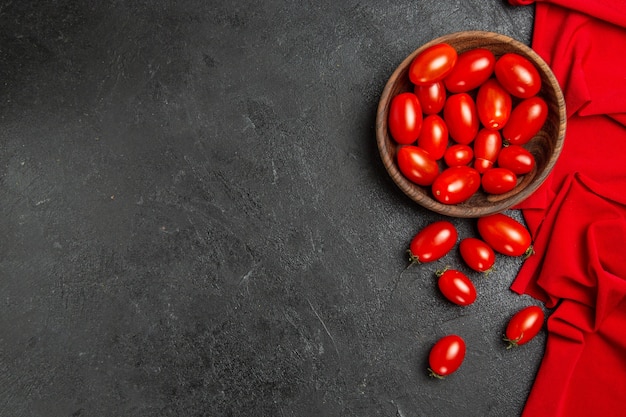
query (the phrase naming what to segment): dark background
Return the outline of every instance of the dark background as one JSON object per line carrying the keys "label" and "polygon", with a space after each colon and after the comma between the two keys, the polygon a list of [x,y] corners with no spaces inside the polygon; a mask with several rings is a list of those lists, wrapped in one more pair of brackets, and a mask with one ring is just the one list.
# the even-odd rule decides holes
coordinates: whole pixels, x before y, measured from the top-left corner
{"label": "dark background", "polygon": [[[437,36],[465,29],[495,30],[529,44],[532,35],[533,7],[511,8],[502,1],[245,0],[5,1],[0,1],[0,404],[1,416],[400,416],[519,416],[544,352],[545,334],[522,348],[506,351],[501,337],[509,317],[521,307],[537,302],[508,290],[522,260],[498,258],[496,271],[486,278],[466,270],[480,291],[477,303],[465,308],[453,306],[439,295],[432,272],[448,264],[463,267],[456,250],[438,263],[407,268],[407,243],[420,228],[441,217],[421,208],[404,196],[386,174],[377,152],[374,129],[377,101],[392,70],[414,49]],[[451,332],[464,336],[469,350],[460,371],[442,381],[427,377],[427,355],[434,341]],[[474,235],[474,221],[453,218],[462,238]]]}

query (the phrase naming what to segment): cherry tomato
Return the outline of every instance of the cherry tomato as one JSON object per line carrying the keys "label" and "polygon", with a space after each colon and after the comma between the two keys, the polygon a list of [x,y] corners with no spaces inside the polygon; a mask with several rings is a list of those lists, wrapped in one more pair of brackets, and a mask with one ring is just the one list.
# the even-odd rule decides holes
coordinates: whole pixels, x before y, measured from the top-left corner
{"label": "cherry tomato", "polygon": [[477,222],[478,231],[483,240],[491,246],[496,252],[510,256],[519,256],[523,255],[530,256],[533,252],[531,237],[527,229],[520,223],[514,219],[501,213],[497,213],[479,218]]}
{"label": "cherry tomato", "polygon": [[408,252],[409,254],[409,260],[413,263],[424,263],[436,261],[446,255],[455,245],[458,237],[458,233],[454,225],[448,221],[441,220],[430,224],[419,231],[411,240]]}
{"label": "cherry tomato", "polygon": [[442,111],[447,95],[447,93],[443,82],[439,81],[431,84],[423,85],[417,85],[414,87],[414,91],[422,107],[423,114],[436,114]]}
{"label": "cherry tomato", "polygon": [[404,92],[393,97],[390,104],[388,120],[389,131],[393,139],[400,144],[411,144],[417,140],[421,129],[423,117],[420,103],[416,95],[409,92]]}
{"label": "cherry tomato", "polygon": [[477,238],[470,237],[462,240],[458,247],[462,258],[467,265],[472,269],[478,272],[490,272],[492,269],[495,262],[495,253],[491,247],[485,242]]}
{"label": "cherry tomato", "polygon": [[544,312],[540,307],[533,305],[522,309],[513,315],[508,324],[506,329],[504,341],[508,343],[507,349],[528,343],[532,339],[537,335],[542,328],[544,323]]}
{"label": "cherry tomato", "polygon": [[440,81],[451,71],[456,63],[458,56],[456,49],[448,44],[444,43],[440,43],[428,47],[416,56],[411,63],[408,74],[411,82],[416,85],[425,85]]}
{"label": "cherry tomato", "polygon": [[500,84],[495,78],[491,78],[481,85],[476,96],[476,106],[479,119],[485,128],[497,130],[500,129],[508,122],[512,108],[512,100],[511,96]]}
{"label": "cherry tomato", "polygon": [[448,147],[444,154],[444,161],[449,167],[456,166],[468,165],[473,158],[473,151],[471,147],[467,145],[460,144],[456,144]]}
{"label": "cherry tomato", "polygon": [[432,191],[436,200],[445,204],[456,204],[461,203],[469,199],[480,187],[480,174],[474,169],[468,166],[456,166],[444,169],[434,181],[432,185]]}
{"label": "cherry tomato", "polygon": [[466,345],[464,340],[458,335],[451,334],[443,337],[434,344],[429,354],[429,372],[430,376],[442,379],[447,376],[458,370],[464,359],[466,351]]}
{"label": "cherry tomato", "polygon": [[484,128],[479,131],[473,144],[475,161],[474,164],[474,168],[481,174],[493,167],[494,164],[502,147],[502,140],[500,131]]}
{"label": "cherry tomato", "polygon": [[465,306],[472,304],[476,299],[477,295],[475,287],[469,278],[465,274],[458,270],[452,269],[447,269],[436,273],[438,277],[438,286],[442,294],[450,301],[458,305]]}
{"label": "cherry tomato", "polygon": [[541,85],[541,78],[539,73],[533,63],[526,58],[516,53],[506,53],[499,58],[495,65],[495,75],[505,89],[511,94],[520,98],[528,98],[534,96],[540,91]]}
{"label": "cherry tomato", "polygon": [[497,162],[500,167],[509,169],[514,173],[518,175],[528,174],[535,167],[535,158],[528,150],[518,145],[511,145],[503,148],[499,153]]}
{"label": "cherry tomato", "polygon": [[490,50],[483,48],[474,48],[458,55],[457,63],[452,70],[444,80],[447,90],[453,93],[467,92],[478,87],[486,81],[492,74],[494,70],[496,60],[494,55]]}
{"label": "cherry tomato", "polygon": [[469,144],[474,140],[479,128],[479,121],[474,100],[466,93],[460,93],[449,96],[444,106],[443,113],[443,117],[448,127],[449,134],[457,143],[464,144]]}
{"label": "cherry tomato", "polygon": [[440,116],[433,114],[424,118],[421,131],[417,141],[418,146],[425,150],[433,159],[437,160],[442,158],[448,146],[448,130],[444,121]]}
{"label": "cherry tomato", "polygon": [[544,100],[536,96],[521,101],[512,111],[508,122],[502,130],[503,139],[509,144],[522,145],[526,143],[534,137],[542,128],[547,118],[548,112],[548,107]]}
{"label": "cherry tomato", "polygon": [[481,183],[483,190],[487,193],[496,195],[508,192],[514,189],[517,184],[517,177],[513,172],[508,169],[499,167],[489,169],[483,173]]}
{"label": "cherry tomato", "polygon": [[418,185],[425,186],[431,185],[439,174],[439,167],[437,163],[426,151],[419,147],[410,145],[406,145],[399,148],[397,152],[397,160],[399,169],[406,178]]}

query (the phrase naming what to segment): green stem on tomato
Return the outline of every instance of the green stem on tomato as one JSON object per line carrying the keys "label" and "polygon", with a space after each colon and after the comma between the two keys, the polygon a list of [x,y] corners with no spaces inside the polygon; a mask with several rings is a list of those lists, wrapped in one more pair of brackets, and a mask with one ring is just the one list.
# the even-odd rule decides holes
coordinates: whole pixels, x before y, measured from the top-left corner
{"label": "green stem on tomato", "polygon": [[411,263],[412,264],[419,264],[421,263],[418,256],[414,255],[409,248],[405,251],[407,252],[409,256],[409,260]]}
{"label": "green stem on tomato", "polygon": [[532,244],[531,244],[525,252],[523,258],[525,260],[529,258],[531,256],[535,254],[534,248]]}
{"label": "green stem on tomato", "polygon": [[487,269],[488,270],[483,271],[485,277],[488,278],[489,278],[489,275],[494,271],[496,270],[495,265],[494,265]]}
{"label": "green stem on tomato", "polygon": [[515,339],[509,339],[506,337],[503,338],[504,341],[508,344],[506,348],[507,350],[519,346],[519,342],[523,337],[523,332],[521,336]]}
{"label": "green stem on tomato", "polygon": [[430,378],[431,377],[433,377],[442,380],[445,378],[444,376],[440,375],[435,372],[430,368],[428,368]]}
{"label": "green stem on tomato", "polygon": [[437,277],[441,277],[449,268],[449,266],[445,266],[443,269],[439,270],[436,271],[435,274]]}

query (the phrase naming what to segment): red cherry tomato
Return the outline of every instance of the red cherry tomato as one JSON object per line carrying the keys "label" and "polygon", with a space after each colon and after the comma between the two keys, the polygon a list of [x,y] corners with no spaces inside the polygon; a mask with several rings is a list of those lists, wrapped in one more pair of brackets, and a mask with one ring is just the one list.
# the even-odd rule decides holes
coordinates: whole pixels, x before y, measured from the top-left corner
{"label": "red cherry tomato", "polygon": [[458,370],[464,359],[466,351],[466,346],[465,342],[460,336],[452,334],[443,337],[434,344],[429,354],[429,375],[441,379],[449,375]]}
{"label": "red cherry tomato", "polygon": [[397,161],[400,172],[409,180],[419,185],[424,186],[431,185],[439,174],[439,167],[436,161],[424,150],[416,146],[408,145],[399,148],[397,152]]}
{"label": "red cherry tomato", "polygon": [[503,139],[509,144],[522,145],[526,143],[534,137],[542,128],[547,118],[548,112],[548,107],[544,100],[539,97],[531,97],[520,102],[512,111],[508,122],[502,130]]}
{"label": "red cherry tomato", "polygon": [[430,224],[419,231],[411,240],[408,252],[409,254],[409,260],[413,263],[424,263],[436,261],[446,255],[455,245],[458,237],[458,233],[454,225],[448,221],[442,220]]}
{"label": "red cherry tomato", "polygon": [[528,98],[536,95],[540,91],[541,85],[541,78],[539,73],[533,63],[526,58],[516,53],[506,53],[499,58],[495,65],[495,75],[505,89],[511,94],[520,98]]}
{"label": "red cherry tomato", "polygon": [[496,195],[508,192],[514,189],[517,184],[517,177],[513,172],[508,169],[499,167],[489,169],[483,173],[481,183],[483,190],[487,193]]}
{"label": "red cherry tomato", "polygon": [[518,175],[528,174],[535,166],[535,158],[528,150],[518,145],[511,145],[503,148],[499,153],[497,162],[500,167],[508,169]]}
{"label": "red cherry tomato", "polygon": [[494,164],[502,147],[502,140],[500,131],[484,128],[479,131],[473,144],[475,161],[474,164],[474,168],[481,174],[493,167]]}
{"label": "red cherry tomato", "polygon": [[444,80],[445,86],[449,92],[454,93],[467,92],[478,87],[486,81],[492,74],[494,70],[496,60],[494,55],[490,50],[483,48],[475,48],[459,54],[456,64],[450,73]]}
{"label": "red cherry tomato", "polygon": [[438,277],[438,286],[442,294],[450,301],[458,305],[465,306],[472,304],[476,299],[477,295],[475,287],[469,278],[465,274],[458,270],[452,269],[447,269],[436,273]]}
{"label": "red cherry tomato", "polygon": [[411,82],[416,85],[425,85],[440,81],[447,75],[448,75],[456,63],[458,56],[456,49],[448,44],[444,43],[440,43],[428,47],[416,56],[411,63],[408,74]]}
{"label": "red cherry tomato", "polygon": [[442,158],[448,146],[448,130],[444,121],[440,116],[433,114],[424,118],[421,131],[417,141],[418,146],[425,150],[433,159],[437,160]]}
{"label": "red cherry tomato", "polygon": [[479,119],[485,128],[496,130],[500,129],[508,122],[512,108],[512,100],[511,96],[500,84],[495,78],[491,78],[481,85],[478,91],[476,99],[476,106]]}
{"label": "red cherry tomato", "polygon": [[467,265],[472,269],[478,272],[490,272],[492,269],[495,262],[495,253],[489,245],[483,241],[477,238],[470,237],[463,239],[459,245],[459,250],[462,258]]}
{"label": "red cherry tomato", "polygon": [[480,187],[480,174],[474,169],[468,166],[457,166],[444,169],[434,181],[432,185],[432,191],[436,200],[445,204],[456,204],[461,203],[469,199]]}
{"label": "red cherry tomato", "polygon": [[444,161],[449,167],[456,166],[468,165],[473,158],[473,151],[471,147],[467,145],[460,144],[456,144],[448,147],[444,154]]}
{"label": "red cherry tomato", "polygon": [[448,127],[449,134],[457,143],[464,144],[469,144],[474,140],[479,128],[479,121],[474,100],[466,93],[460,93],[449,96],[444,106],[443,113],[443,117]]}
{"label": "red cherry tomato", "polygon": [[504,341],[508,343],[507,349],[528,343],[532,339],[537,335],[542,328],[544,323],[544,312],[540,307],[533,305],[522,309],[513,315],[508,324],[506,329]]}
{"label": "red cherry tomato", "polygon": [[417,85],[414,87],[414,91],[422,107],[423,114],[438,114],[443,108],[447,95],[445,87],[442,81],[440,81],[426,85]]}
{"label": "red cherry tomato", "polygon": [[531,255],[533,250],[531,245],[532,241],[530,234],[526,228],[520,223],[514,219],[501,213],[497,213],[479,218],[477,222],[478,231],[482,239],[488,244],[497,252],[505,255],[512,256]]}
{"label": "red cherry tomato", "polygon": [[389,131],[393,139],[400,144],[411,144],[417,140],[421,129],[423,117],[420,103],[416,95],[409,92],[405,92],[394,96],[390,104],[388,120]]}

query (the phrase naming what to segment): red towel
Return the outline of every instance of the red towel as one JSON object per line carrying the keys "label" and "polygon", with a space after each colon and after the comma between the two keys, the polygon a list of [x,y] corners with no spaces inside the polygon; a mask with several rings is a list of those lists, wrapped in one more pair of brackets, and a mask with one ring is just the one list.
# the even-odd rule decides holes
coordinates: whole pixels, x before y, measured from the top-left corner
{"label": "red towel", "polygon": [[[564,148],[552,174],[539,190],[519,206],[534,237],[536,254],[525,262],[511,287],[516,292],[529,294],[554,309],[548,320],[548,338],[544,357],[523,413],[523,417],[551,417],[626,416],[626,2],[622,0],[549,0],[537,2],[532,46],[552,68],[564,92],[567,108],[568,124]],[[508,0],[513,5],[531,4],[529,0]]]}

